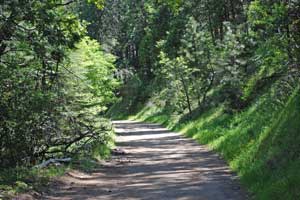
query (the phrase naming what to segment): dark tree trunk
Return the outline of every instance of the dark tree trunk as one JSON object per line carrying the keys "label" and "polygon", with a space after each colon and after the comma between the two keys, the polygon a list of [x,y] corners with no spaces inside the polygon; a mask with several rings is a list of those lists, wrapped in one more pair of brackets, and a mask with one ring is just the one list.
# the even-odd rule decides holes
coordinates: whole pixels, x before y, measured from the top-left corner
{"label": "dark tree trunk", "polygon": [[189,112],[190,115],[192,112],[192,110],[190,98],[187,84],[186,83],[184,80],[185,79],[181,76],[180,76],[184,91],[186,98],[188,108]]}

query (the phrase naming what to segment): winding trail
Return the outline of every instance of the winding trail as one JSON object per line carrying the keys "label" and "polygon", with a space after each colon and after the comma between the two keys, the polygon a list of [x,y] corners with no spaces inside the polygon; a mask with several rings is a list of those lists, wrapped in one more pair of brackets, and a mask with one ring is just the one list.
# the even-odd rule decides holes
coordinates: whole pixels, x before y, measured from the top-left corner
{"label": "winding trail", "polygon": [[115,121],[114,125],[118,134],[117,141],[118,148],[123,150],[116,152],[111,161],[105,162],[97,169],[90,174],[74,171],[63,177],[53,185],[47,195],[41,198],[51,200],[131,200],[243,200],[248,199],[246,194],[240,186],[237,176],[231,172],[224,161],[218,157],[218,155],[210,151],[205,147],[198,144],[190,139],[184,138],[180,134],[172,132],[158,125],[131,121]]}

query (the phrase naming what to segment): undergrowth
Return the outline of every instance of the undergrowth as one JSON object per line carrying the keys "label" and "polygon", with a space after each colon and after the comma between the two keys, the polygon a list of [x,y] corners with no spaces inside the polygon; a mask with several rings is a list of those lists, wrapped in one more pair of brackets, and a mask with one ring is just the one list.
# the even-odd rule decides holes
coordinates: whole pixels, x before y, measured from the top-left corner
{"label": "undergrowth", "polygon": [[44,190],[49,184],[55,178],[62,176],[67,172],[74,169],[86,172],[89,172],[96,168],[100,167],[98,160],[108,159],[111,155],[111,149],[115,147],[114,140],[115,135],[112,130],[105,144],[99,144],[94,147],[91,155],[80,155],[72,159],[71,163],[65,165],[61,164],[57,166],[53,165],[41,169],[36,167],[19,167],[7,169],[0,169],[0,200],[11,199],[17,195],[23,193],[34,191],[40,192]]}
{"label": "undergrowth", "polygon": [[30,191],[39,191],[41,188],[46,187],[50,180],[55,177],[63,175],[69,168],[69,166],[62,166],[58,167],[52,166],[45,169],[31,168],[20,167],[12,169],[2,169],[0,173],[0,199],[9,199],[18,194]]}

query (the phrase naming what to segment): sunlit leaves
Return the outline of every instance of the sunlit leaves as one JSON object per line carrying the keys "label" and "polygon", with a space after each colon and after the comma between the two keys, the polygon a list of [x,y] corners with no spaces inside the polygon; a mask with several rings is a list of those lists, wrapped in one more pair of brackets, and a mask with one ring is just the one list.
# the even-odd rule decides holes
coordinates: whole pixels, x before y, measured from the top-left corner
{"label": "sunlit leaves", "polygon": [[[116,70],[114,64],[116,58],[113,55],[103,52],[98,42],[87,37],[85,37],[77,46],[77,50],[71,53],[70,57],[72,63],[71,67],[76,71],[77,76],[81,77],[81,81],[83,82],[83,90],[81,93],[91,96],[84,101],[90,101],[89,105],[90,104],[94,104],[99,106],[99,110],[105,110],[107,105],[113,103],[115,99],[115,95],[114,93],[119,84],[118,80],[115,77]],[[86,92],[84,91],[86,87]]]}
{"label": "sunlit leaves", "polygon": [[95,4],[98,9],[103,9],[104,8],[105,0],[88,0],[89,3],[91,3]]}

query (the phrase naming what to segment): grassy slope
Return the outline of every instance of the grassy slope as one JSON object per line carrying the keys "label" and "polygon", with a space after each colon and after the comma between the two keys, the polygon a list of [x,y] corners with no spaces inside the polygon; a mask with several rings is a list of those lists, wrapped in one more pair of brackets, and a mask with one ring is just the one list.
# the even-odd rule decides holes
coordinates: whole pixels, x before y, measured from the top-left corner
{"label": "grassy slope", "polygon": [[242,183],[248,187],[251,192],[253,192],[257,199],[300,199],[300,111],[300,98],[299,89],[295,90],[294,93],[285,99],[285,105],[279,106],[273,101],[274,90],[270,89],[266,94],[258,98],[248,109],[241,113],[230,115],[225,113],[222,105],[203,113],[195,119],[183,122],[180,122],[180,116],[171,116],[163,113],[161,109],[154,106],[146,106],[137,114],[131,118],[135,119],[160,123],[175,131],[179,131],[189,137],[191,137],[203,144],[208,144],[208,146],[220,153],[229,164],[233,170],[237,172],[241,178]]}

